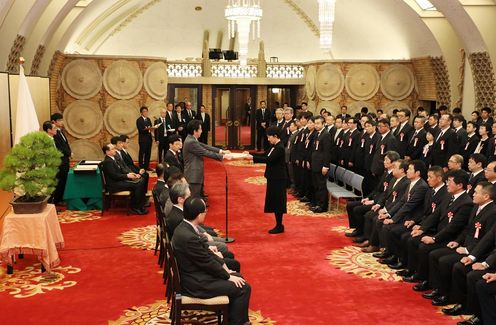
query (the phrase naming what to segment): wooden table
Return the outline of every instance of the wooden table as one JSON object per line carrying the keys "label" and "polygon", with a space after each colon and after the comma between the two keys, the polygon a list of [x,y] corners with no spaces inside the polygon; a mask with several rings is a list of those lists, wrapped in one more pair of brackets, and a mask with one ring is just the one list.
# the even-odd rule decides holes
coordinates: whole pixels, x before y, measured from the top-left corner
{"label": "wooden table", "polygon": [[57,216],[55,205],[49,203],[43,212],[36,214],[16,214],[12,211],[5,216],[3,224],[3,228],[0,234],[0,259],[10,266],[9,273],[13,271],[13,262],[17,254],[32,254],[36,255],[42,264],[43,268],[50,272],[52,268],[60,265],[60,259],[58,253],[57,248],[63,248],[64,244],[64,240]]}

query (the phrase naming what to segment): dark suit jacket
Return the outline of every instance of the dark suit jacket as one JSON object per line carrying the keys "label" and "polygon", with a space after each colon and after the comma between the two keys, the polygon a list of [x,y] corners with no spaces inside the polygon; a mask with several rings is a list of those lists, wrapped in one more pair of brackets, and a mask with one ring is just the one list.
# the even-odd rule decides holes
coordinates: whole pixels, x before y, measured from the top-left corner
{"label": "dark suit jacket", "polygon": [[200,298],[207,298],[219,295],[228,294],[231,287],[228,280],[230,276],[222,267],[223,261],[213,253],[210,250],[199,234],[197,234],[191,225],[183,221],[177,227],[172,238],[172,245],[179,268],[182,289],[184,294]]}
{"label": "dark suit jacket", "polygon": [[167,112],[166,115],[166,122],[167,134],[168,136],[173,134],[177,132],[177,125],[175,124],[176,122],[174,117],[175,113],[174,115],[175,112],[170,112],[172,113]]}
{"label": "dark suit jacket", "polygon": [[455,129],[455,133],[457,137],[457,141],[459,145],[459,148],[458,153],[461,154],[463,153],[463,150],[468,140],[468,135],[466,129],[463,128],[463,127],[458,130]]}
{"label": "dark suit jacket", "polygon": [[134,162],[132,158],[129,154],[129,153],[123,150],[120,151],[123,160],[126,165],[131,171],[135,173],[139,173],[139,166],[138,168],[135,164],[134,166]]}
{"label": "dark suit jacket", "polygon": [[398,146],[397,139],[390,132],[382,139],[381,137],[377,143],[374,155],[371,164],[371,171],[373,175],[377,176],[382,174],[384,170],[384,157],[387,151],[398,151]]}
{"label": "dark suit jacket", "polygon": [[396,179],[392,180],[385,194],[384,201],[382,202],[378,202],[380,205],[385,207],[389,211],[397,211],[397,205],[401,203],[401,198],[407,190],[410,183],[406,176],[401,178],[395,185]]}
{"label": "dark suit jacket", "polygon": [[[187,133],[186,128],[186,122],[181,113],[181,120],[179,120],[179,115],[174,110],[173,115],[173,124],[175,125],[176,133],[180,135],[183,139],[185,137]],[[183,127],[183,130],[181,131],[178,130],[179,127]]]}
{"label": "dark suit jacket", "polygon": [[170,166],[174,166],[180,170],[182,173],[184,170],[183,162],[180,160],[179,152],[177,158],[176,156],[170,149],[166,151],[164,161]]}
{"label": "dark suit jacket", "polygon": [[159,141],[160,142],[165,143],[167,139],[166,136],[165,130],[166,124],[165,117],[163,122],[161,117],[156,120],[155,119],[154,125],[158,125],[158,124],[162,123],[158,128],[154,130],[154,133],[155,141]]}
{"label": "dark suit jacket", "polygon": [[394,223],[402,223],[406,220],[414,220],[419,218],[423,215],[425,199],[425,196],[428,189],[428,185],[423,179],[419,179],[408,193],[409,185],[399,203],[394,206],[390,211],[388,208],[388,212],[392,217]]}
{"label": "dark suit jacket", "polygon": [[152,142],[152,136],[149,130],[145,130],[146,127],[151,127],[152,125],[151,119],[147,117],[146,120],[141,116],[136,120],[136,126],[138,130],[139,135],[138,140],[140,142]]}
{"label": "dark suit jacket", "polygon": [[117,161],[113,159],[108,156],[105,156],[102,165],[105,176],[107,190],[111,192],[116,192],[124,190],[129,190],[131,186],[129,185],[138,183],[129,180],[127,176],[128,171],[123,169],[123,168]]}
{"label": "dark suit jacket", "polygon": [[413,134],[412,132],[412,137],[408,143],[405,155],[410,157],[412,161],[413,160],[416,160],[421,158],[425,144],[428,142],[426,138],[426,132],[424,129],[420,129],[418,133],[416,135],[414,130]]}
{"label": "dark suit jacket", "polygon": [[385,195],[390,184],[392,185],[391,182],[394,178],[392,174],[392,172],[387,172],[389,171],[385,170],[380,179],[374,190],[369,194],[367,198],[371,200],[374,200],[375,203],[382,201]]}
{"label": "dark suit jacket", "polygon": [[395,137],[397,138],[398,142],[398,152],[402,158],[405,154],[410,140],[415,130],[414,129],[408,122],[400,129],[400,126],[402,125],[398,125],[398,127],[395,133]]}
{"label": "dark suit jacket", "polygon": [[440,208],[435,211],[422,225],[422,229],[427,230],[426,232],[434,235],[436,243],[445,243],[456,239],[457,237],[467,224],[473,205],[472,200],[466,192],[461,195],[449,206],[450,199],[445,200]]}
{"label": "dark suit jacket", "polygon": [[197,119],[201,121],[202,121],[202,131],[205,132],[209,132],[211,128],[210,125],[211,121],[210,116],[208,113],[205,113],[205,117],[203,121],[202,116],[200,112],[197,116]]}
{"label": "dark suit jacket", "polygon": [[271,111],[267,108],[266,107],[263,115],[262,113],[262,109],[260,108],[258,108],[255,113],[256,125],[257,128],[262,128],[261,123],[264,122],[266,123],[266,128],[268,127],[271,121]]}
{"label": "dark suit jacket", "polygon": [[361,135],[360,131],[356,129],[352,132],[348,132],[346,139],[342,139],[344,140],[340,155],[342,155],[341,159],[344,160],[344,167],[349,168],[347,163],[354,163],[357,158],[357,151],[360,145],[360,141]]}
{"label": "dark suit jacket", "polygon": [[[488,140],[487,148],[485,153],[484,153],[488,159],[488,162],[491,162],[496,160],[496,135],[495,135],[489,139]],[[475,146],[474,149],[475,151]]]}
{"label": "dark suit jacket", "polygon": [[[466,247],[470,255],[473,250],[485,235],[487,233],[492,229],[496,222],[495,213],[496,215],[496,206],[492,201],[480,211],[478,215],[475,215],[479,207],[478,205],[475,205],[473,209],[468,223],[464,230],[460,234],[455,241],[459,243],[460,246]],[[479,229],[477,233],[477,228]]]}
{"label": "dark suit jacket", "polygon": [[186,127],[189,122],[190,121],[197,118],[197,112],[193,110],[189,110],[191,111],[191,118],[189,114],[189,111],[186,109],[185,108],[182,112],[182,117],[185,122]]}
{"label": "dark suit jacket", "polygon": [[477,174],[477,175],[470,178],[469,177],[469,182],[467,186],[467,191],[471,197],[473,196],[475,189],[476,185],[481,181],[482,181],[486,180],[484,172],[484,170],[483,170]]}
{"label": "dark suit jacket", "polygon": [[158,180],[157,181],[152,190],[152,194],[156,197],[158,198],[159,202],[157,202],[160,206],[161,210],[165,212],[165,206],[168,199],[169,201],[169,189],[167,185],[164,181]]}
{"label": "dark suit jacket", "polygon": [[330,162],[330,153],[331,153],[330,149],[332,144],[332,140],[330,134],[324,130],[322,130],[314,143],[314,147],[311,154],[311,164],[312,172],[321,172],[323,167],[329,168]]}
{"label": "dark suit jacket", "polygon": [[176,206],[173,206],[171,211],[165,217],[169,238],[172,238],[176,228],[182,221],[184,219],[184,215],[182,210]]}
{"label": "dark suit jacket", "polygon": [[424,208],[422,216],[421,216],[414,220],[416,224],[421,224],[423,229],[425,230],[425,227],[423,225],[423,221],[428,219],[430,215],[434,213],[436,209],[440,208],[445,200],[449,200],[447,189],[444,184],[438,191],[434,193],[434,189],[429,189],[426,193]]}
{"label": "dark suit jacket", "polygon": [[446,130],[444,134],[436,141],[434,143],[432,147],[431,164],[443,167],[447,167],[447,163],[449,158],[454,154],[458,153],[458,146],[457,137],[453,129],[449,128],[451,129]]}
{"label": "dark suit jacket", "polygon": [[253,154],[253,159],[254,163],[265,163],[266,167],[264,175],[267,180],[283,180],[287,179],[287,176],[285,162],[285,153],[283,145],[281,141],[274,146],[273,146],[268,150],[267,154]]}
{"label": "dark suit jacket", "polygon": [[470,155],[474,152],[480,140],[479,135],[478,137],[475,133],[472,137],[467,137],[467,141],[463,145],[460,145],[461,149],[461,153],[459,153],[463,156],[465,169],[466,169]]}
{"label": "dark suit jacket", "polygon": [[63,131],[62,130],[58,130],[56,134],[55,134],[53,138],[54,138],[55,145],[59,151],[63,154],[63,158],[62,156],[63,161],[68,162],[71,156],[71,149],[67,139],[68,138],[64,136],[66,134],[62,135]]}

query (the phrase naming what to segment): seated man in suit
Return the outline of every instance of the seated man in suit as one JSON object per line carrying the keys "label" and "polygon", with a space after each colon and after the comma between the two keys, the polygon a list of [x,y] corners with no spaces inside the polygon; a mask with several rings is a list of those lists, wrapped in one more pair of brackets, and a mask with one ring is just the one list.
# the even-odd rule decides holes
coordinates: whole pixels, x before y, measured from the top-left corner
{"label": "seated man in suit", "polygon": [[169,177],[168,173],[163,164],[159,163],[156,168],[157,181],[152,190],[153,196],[158,199],[158,202],[155,202],[155,204],[159,204],[161,209],[165,215],[167,201],[169,200],[169,188],[167,184],[167,181]]}
{"label": "seated man in suit", "polygon": [[208,247],[202,240],[198,230],[198,225],[204,222],[206,211],[206,206],[202,199],[195,197],[189,197],[184,204],[184,219],[177,227],[172,238],[172,246],[178,263],[181,280],[181,286],[185,295],[201,298],[209,298],[221,295],[225,295],[229,296],[229,319],[231,325],[238,325],[249,324],[248,315],[249,300],[251,293],[251,288],[247,282],[238,274],[228,268],[221,258],[211,251]]}
{"label": "seated man in suit", "polygon": [[125,169],[117,162],[115,157],[116,153],[116,150],[114,145],[110,143],[103,145],[102,149],[105,154],[106,155],[102,164],[103,166],[103,171],[105,175],[107,190],[111,192],[127,191],[131,191],[131,213],[134,214],[144,215],[149,212],[144,208],[145,202],[146,189],[147,184],[141,176],[142,175],[134,173],[127,169]]}
{"label": "seated man in suit", "polygon": [[180,154],[180,150],[182,149],[182,140],[180,136],[176,134],[169,137],[169,149],[165,152],[165,156],[164,161],[170,166],[174,166],[180,170],[183,173],[184,169],[182,158]]}
{"label": "seated man in suit", "polygon": [[114,137],[111,139],[111,143],[115,145],[117,150],[118,150],[118,154],[122,159],[126,166],[133,172],[140,175],[144,180],[148,187],[149,175],[145,169],[139,167],[135,165],[133,160],[131,156],[128,151],[130,141],[128,135],[120,135],[118,138]]}

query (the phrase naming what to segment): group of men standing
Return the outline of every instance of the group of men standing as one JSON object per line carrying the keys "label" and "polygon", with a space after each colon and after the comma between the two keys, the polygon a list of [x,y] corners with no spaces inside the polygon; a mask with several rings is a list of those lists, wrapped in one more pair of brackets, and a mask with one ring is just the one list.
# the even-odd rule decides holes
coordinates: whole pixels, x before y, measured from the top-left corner
{"label": "group of men standing", "polygon": [[139,167],[149,171],[149,165],[150,161],[152,144],[154,139],[158,146],[158,163],[162,162],[169,147],[169,138],[173,135],[179,135],[183,142],[186,138],[187,134],[187,126],[190,121],[197,119],[201,121],[203,131],[202,136],[199,141],[203,143],[207,143],[208,137],[208,133],[210,130],[210,117],[204,105],[200,105],[200,113],[192,108],[192,103],[188,101],[176,104],[170,103],[166,104],[166,109],[162,109],[158,118],[153,122],[148,116],[148,108],[144,106],[140,108],[140,116],[136,121],[136,126],[138,130],[138,138],[139,148],[138,159]]}

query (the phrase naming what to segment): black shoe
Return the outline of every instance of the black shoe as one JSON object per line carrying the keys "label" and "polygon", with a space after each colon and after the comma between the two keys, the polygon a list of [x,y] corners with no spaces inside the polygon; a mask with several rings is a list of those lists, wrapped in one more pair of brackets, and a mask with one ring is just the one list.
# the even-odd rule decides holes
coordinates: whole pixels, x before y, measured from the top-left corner
{"label": "black shoe", "polygon": [[430,292],[421,294],[423,295],[421,296],[426,299],[435,299],[443,296],[439,296],[439,291],[436,289],[435,289]]}
{"label": "black shoe", "polygon": [[430,289],[430,287],[428,281],[422,281],[411,288],[415,291],[425,291]]}
{"label": "black shoe", "polygon": [[383,259],[379,259],[379,263],[382,264],[389,265],[387,266],[397,264],[397,260],[396,256],[390,256],[388,257]]}
{"label": "black shoe", "polygon": [[403,277],[403,281],[405,282],[414,283],[420,282],[422,281],[418,278],[417,274],[414,274],[410,276]]}
{"label": "black shoe", "polygon": [[345,233],[346,238],[347,237],[354,237],[358,236],[358,232],[356,229],[351,232],[347,233]]}
{"label": "black shoe", "polygon": [[443,307],[442,312],[447,315],[454,316],[462,315],[464,312],[464,310],[463,305],[459,304],[457,304],[450,308],[444,308]]}
{"label": "black shoe", "polygon": [[277,226],[267,232],[270,234],[276,234],[283,233],[284,231],[284,227],[282,224],[281,226]]}
{"label": "black shoe", "polygon": [[315,209],[312,209],[312,212],[317,213],[322,213],[327,212],[327,210],[321,207],[319,207]]}
{"label": "black shoe", "polygon": [[302,202],[310,202],[310,199],[305,196],[304,196],[299,199],[301,203]]}
{"label": "black shoe", "polygon": [[375,252],[372,256],[376,258],[386,259],[392,256],[391,255],[391,254],[385,250],[384,251],[376,253]]}
{"label": "black shoe", "polygon": [[[406,271],[405,275],[408,277],[412,275],[408,270],[401,270],[404,269],[406,266],[400,261],[395,264],[388,264],[389,268],[393,269],[394,270],[398,270]],[[398,274],[396,275],[404,276],[404,275],[396,273]],[[402,271],[398,271],[400,272]]]}
{"label": "black shoe", "polygon": [[434,298],[432,302],[432,305],[437,306],[444,306],[448,304],[449,303],[448,298],[447,296],[439,296],[435,298]]}
{"label": "black shoe", "polygon": [[457,323],[457,325],[473,325],[482,324],[481,320],[477,317],[476,316],[472,316],[470,319],[460,322]]}
{"label": "black shoe", "polygon": [[355,237],[352,241],[355,243],[362,243],[366,241],[367,239],[365,237],[359,236],[361,237]]}
{"label": "black shoe", "polygon": [[131,209],[130,210],[130,214],[137,215],[146,215],[148,212],[149,211],[143,208],[139,209],[133,209],[135,208]]}
{"label": "black shoe", "polygon": [[[404,270],[400,270],[396,272],[396,275],[404,277],[410,276],[413,274],[407,269],[402,269]],[[389,265],[390,268],[392,268],[392,265]]]}

